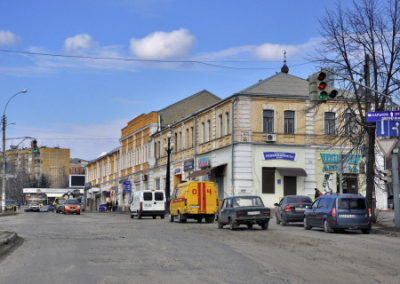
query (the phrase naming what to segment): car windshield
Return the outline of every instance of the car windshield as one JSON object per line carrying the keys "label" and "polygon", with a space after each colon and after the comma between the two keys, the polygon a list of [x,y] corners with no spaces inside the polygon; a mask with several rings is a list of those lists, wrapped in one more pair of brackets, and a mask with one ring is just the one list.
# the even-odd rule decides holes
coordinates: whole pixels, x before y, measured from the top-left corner
{"label": "car windshield", "polygon": [[288,197],[287,199],[287,203],[297,203],[299,204],[304,203],[312,203],[312,200],[308,197]]}
{"label": "car windshield", "polygon": [[240,207],[259,206],[264,206],[262,201],[260,197],[235,197],[237,198],[233,198],[233,207],[235,208]]}
{"label": "car windshield", "polygon": [[32,201],[31,206],[39,206],[39,203],[33,202]]}
{"label": "car windshield", "polygon": [[7,200],[5,201],[6,205],[14,205],[15,203],[15,201],[11,200]]}
{"label": "car windshield", "polygon": [[65,202],[65,199],[60,199],[59,201],[58,199],[58,204],[63,204],[61,203]]}
{"label": "car windshield", "polygon": [[345,209],[349,210],[354,209],[366,209],[366,206],[365,199],[361,198],[339,198],[338,201],[338,209]]}
{"label": "car windshield", "polygon": [[72,204],[79,205],[79,204],[78,200],[74,199],[69,199],[65,201],[65,204]]}

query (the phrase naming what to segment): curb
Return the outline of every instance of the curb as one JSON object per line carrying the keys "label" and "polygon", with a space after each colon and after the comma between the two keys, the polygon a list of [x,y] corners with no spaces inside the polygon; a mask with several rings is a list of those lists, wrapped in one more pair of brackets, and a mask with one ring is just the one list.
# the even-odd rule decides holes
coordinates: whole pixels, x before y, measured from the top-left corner
{"label": "curb", "polygon": [[0,240],[0,246],[3,245],[8,245],[10,243],[14,243],[18,236],[17,233],[13,232],[6,232],[4,233],[11,233],[8,237],[7,237],[4,239]]}
{"label": "curb", "polygon": [[4,213],[0,214],[0,217],[14,216],[20,214],[19,212],[12,212],[10,213]]}

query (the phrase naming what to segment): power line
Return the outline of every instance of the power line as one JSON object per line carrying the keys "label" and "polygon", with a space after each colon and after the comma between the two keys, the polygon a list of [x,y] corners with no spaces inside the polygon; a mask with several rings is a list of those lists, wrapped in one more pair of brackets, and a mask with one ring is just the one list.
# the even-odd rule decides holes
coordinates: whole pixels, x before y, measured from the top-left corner
{"label": "power line", "polygon": [[[275,70],[280,67],[239,67],[229,66],[214,64],[211,62],[223,62],[246,63],[253,63],[276,62],[280,61],[211,61],[189,60],[168,60],[146,59],[125,58],[121,57],[97,57],[93,56],[73,55],[69,55],[46,53],[19,51],[5,50],[1,49],[0,48],[0,52],[7,53],[44,56],[53,57],[67,58],[80,59],[103,60],[121,61],[132,62],[142,62],[146,63],[150,62],[161,63],[192,63],[204,65],[212,67],[229,69],[244,70]],[[291,65],[291,67],[295,67],[313,63],[313,61],[309,61],[295,65]]]}

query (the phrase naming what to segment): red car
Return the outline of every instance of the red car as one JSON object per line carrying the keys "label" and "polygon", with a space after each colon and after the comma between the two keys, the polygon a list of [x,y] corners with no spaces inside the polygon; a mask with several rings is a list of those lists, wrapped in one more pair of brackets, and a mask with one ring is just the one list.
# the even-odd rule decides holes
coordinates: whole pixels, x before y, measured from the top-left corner
{"label": "red car", "polygon": [[78,200],[74,199],[66,199],[63,205],[63,208],[62,213],[64,214],[68,213],[71,214],[75,213],[79,215],[80,215],[81,209],[80,205]]}

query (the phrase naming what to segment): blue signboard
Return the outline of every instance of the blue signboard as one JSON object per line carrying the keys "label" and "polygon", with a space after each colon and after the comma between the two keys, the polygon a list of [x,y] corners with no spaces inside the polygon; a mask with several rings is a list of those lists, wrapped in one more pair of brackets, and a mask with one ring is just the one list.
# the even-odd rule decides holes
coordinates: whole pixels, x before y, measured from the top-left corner
{"label": "blue signboard", "polygon": [[[335,164],[340,162],[341,161],[340,156],[340,154],[321,153],[321,156],[324,164]],[[343,155],[342,156],[342,160],[345,161],[346,161],[351,164],[355,164],[358,165],[360,159],[360,155],[350,154],[345,154]]]}
{"label": "blue signboard", "polygon": [[275,159],[281,159],[293,161],[296,161],[296,153],[278,152],[263,152],[264,160]]}
{"label": "blue signboard", "polygon": [[376,134],[379,138],[379,136],[387,137],[391,137],[391,136],[395,137],[399,136],[398,134],[398,130],[396,130],[396,128],[400,128],[400,121],[392,120],[381,120],[383,121],[378,121],[376,124],[377,129],[376,130]]}
{"label": "blue signboard", "polygon": [[124,181],[123,184],[123,192],[126,193],[130,193],[131,191],[131,182],[129,181]]}
{"label": "blue signboard", "polygon": [[367,116],[366,118],[367,122],[376,122],[382,120],[400,120],[400,111],[381,111],[379,112],[367,112]]}

